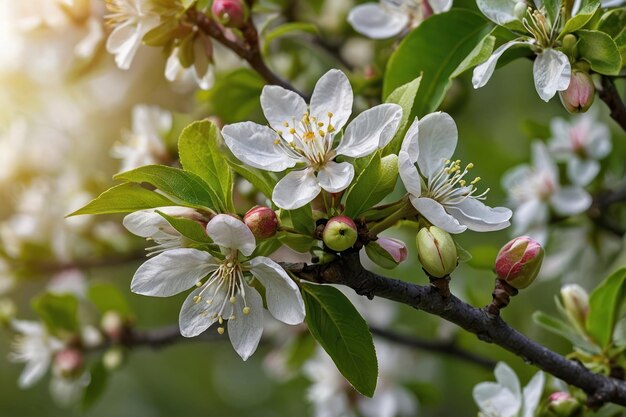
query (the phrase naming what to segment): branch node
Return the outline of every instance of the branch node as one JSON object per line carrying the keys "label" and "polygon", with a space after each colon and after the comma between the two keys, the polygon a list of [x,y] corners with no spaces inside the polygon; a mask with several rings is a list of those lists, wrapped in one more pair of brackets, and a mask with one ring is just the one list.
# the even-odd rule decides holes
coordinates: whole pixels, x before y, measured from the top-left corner
{"label": "branch node", "polygon": [[493,316],[499,316],[500,310],[504,308],[508,305],[510,301],[510,297],[514,296],[518,294],[518,290],[513,287],[505,281],[499,278],[496,278],[495,288],[492,293],[492,301],[486,308],[487,313]]}
{"label": "branch node", "polygon": [[451,294],[449,286],[449,283],[451,279],[449,275],[442,277],[433,277],[427,273],[431,285],[436,288],[439,293],[444,299],[448,299]]}

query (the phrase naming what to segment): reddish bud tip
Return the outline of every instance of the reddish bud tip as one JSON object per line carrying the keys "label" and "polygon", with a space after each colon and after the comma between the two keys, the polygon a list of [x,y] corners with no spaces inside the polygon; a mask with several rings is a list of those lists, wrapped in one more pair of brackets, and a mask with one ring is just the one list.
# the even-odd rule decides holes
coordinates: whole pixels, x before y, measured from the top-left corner
{"label": "reddish bud tip", "polygon": [[58,375],[65,377],[74,377],[79,375],[82,371],[84,360],[82,352],[76,349],[68,348],[57,353],[54,358],[53,367],[53,371]]}
{"label": "reddish bud tip", "polygon": [[566,90],[559,92],[560,100],[569,113],[575,113],[586,112],[593,103],[596,89],[591,76],[586,72],[574,70],[571,76],[570,83]]}
{"label": "reddish bud tip", "polygon": [[215,18],[225,27],[242,28],[245,24],[248,18],[248,9],[246,4],[241,0],[214,0],[211,10]]}
{"label": "reddish bud tip", "polygon": [[249,227],[256,239],[266,239],[275,235],[278,227],[278,222],[277,217],[274,211],[268,207],[260,206],[255,206],[244,215],[244,223]]}
{"label": "reddish bud tip", "polygon": [[544,255],[544,251],[540,244],[530,237],[522,236],[514,239],[507,243],[500,251],[496,259],[495,270],[498,277],[503,280],[516,289],[522,289],[528,287],[535,279],[540,269]]}

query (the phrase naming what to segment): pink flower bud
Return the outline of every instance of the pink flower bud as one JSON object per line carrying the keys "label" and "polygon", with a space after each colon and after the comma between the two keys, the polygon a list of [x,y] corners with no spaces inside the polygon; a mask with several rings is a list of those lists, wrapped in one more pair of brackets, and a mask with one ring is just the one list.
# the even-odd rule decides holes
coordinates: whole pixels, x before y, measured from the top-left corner
{"label": "pink flower bud", "polygon": [[242,28],[247,20],[249,12],[247,6],[243,0],[214,0],[211,10],[216,19],[225,27]]}
{"label": "pink flower bud", "polygon": [[526,236],[514,238],[501,249],[496,258],[495,269],[497,275],[500,279],[505,280],[508,284],[517,289],[522,289],[528,287],[535,279],[540,269],[544,255],[544,250],[538,242],[531,238]]}
{"label": "pink flower bud", "polygon": [[58,352],[54,358],[53,367],[53,372],[58,375],[64,377],[74,377],[79,375],[82,371],[84,360],[82,352],[73,348],[69,348]]}
{"label": "pink flower bud", "polygon": [[125,323],[123,317],[116,311],[106,311],[101,320],[101,326],[102,330],[106,336],[114,342],[119,343],[124,335],[125,329]]}
{"label": "pink flower bud", "polygon": [[268,207],[260,206],[255,206],[244,215],[244,223],[249,227],[256,239],[266,239],[275,235],[278,227],[278,222],[277,217],[274,211]]}
{"label": "pink flower bud", "polygon": [[349,249],[356,243],[358,236],[357,228],[353,220],[346,216],[338,216],[330,218],[323,231],[323,240],[327,247],[335,251],[340,252]]}
{"label": "pink flower bud", "polygon": [[383,237],[379,237],[377,240],[369,243],[365,247],[366,253],[371,260],[378,265],[384,268],[389,269],[395,268],[400,263],[407,259],[408,253],[406,246],[401,240]]}
{"label": "pink flower bud", "polygon": [[579,402],[573,397],[569,394],[565,392],[553,392],[548,398],[548,403],[547,407],[552,413],[558,417],[569,417],[573,416],[577,413],[580,408]]}
{"label": "pink flower bud", "polygon": [[586,112],[592,104],[595,96],[595,87],[591,76],[586,72],[574,70],[571,76],[570,83],[566,90],[559,92],[560,100],[569,113],[575,113]]}

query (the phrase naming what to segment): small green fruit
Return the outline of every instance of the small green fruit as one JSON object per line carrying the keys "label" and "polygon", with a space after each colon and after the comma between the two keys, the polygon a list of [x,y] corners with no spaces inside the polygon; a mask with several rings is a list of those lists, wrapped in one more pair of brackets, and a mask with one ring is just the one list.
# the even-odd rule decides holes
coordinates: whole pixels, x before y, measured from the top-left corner
{"label": "small green fruit", "polygon": [[356,243],[358,236],[357,228],[353,220],[346,216],[338,216],[330,218],[323,231],[323,241],[327,247],[335,251],[340,252],[349,249]]}

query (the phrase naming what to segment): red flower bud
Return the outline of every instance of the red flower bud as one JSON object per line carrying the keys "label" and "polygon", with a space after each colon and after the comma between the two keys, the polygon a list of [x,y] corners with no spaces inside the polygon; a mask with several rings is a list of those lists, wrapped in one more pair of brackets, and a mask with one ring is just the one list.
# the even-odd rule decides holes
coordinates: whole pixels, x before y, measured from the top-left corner
{"label": "red flower bud", "polygon": [[544,251],[540,244],[530,237],[522,236],[514,239],[507,243],[500,251],[496,259],[495,270],[498,277],[506,282],[514,288],[521,289],[528,287],[535,279],[540,269],[544,255]]}
{"label": "red flower bud", "polygon": [[76,377],[81,373],[83,366],[84,360],[82,352],[76,349],[69,348],[58,352],[54,358],[53,367],[55,374],[65,377]]}
{"label": "red flower bud", "polygon": [[353,220],[346,216],[338,216],[330,218],[323,231],[323,240],[327,247],[335,251],[340,252],[349,249],[356,243],[358,236],[357,228]]}
{"label": "red flower bud", "polygon": [[242,28],[245,24],[248,18],[249,11],[247,6],[243,0],[214,0],[211,10],[215,18],[225,27]]}
{"label": "red flower bud", "polygon": [[586,112],[592,104],[595,96],[595,87],[591,76],[586,72],[574,70],[571,76],[570,83],[566,90],[559,92],[559,95],[562,103],[569,113],[573,113]]}
{"label": "red flower bud", "polygon": [[573,416],[577,413],[580,408],[579,402],[573,397],[569,394],[565,392],[553,392],[548,398],[548,405],[547,407],[552,413],[558,417],[569,417]]}
{"label": "red flower bud", "polygon": [[244,215],[244,223],[249,227],[256,239],[266,239],[275,235],[278,227],[278,222],[277,217],[274,211],[268,207],[260,206],[255,206]]}
{"label": "red flower bud", "polygon": [[407,259],[408,253],[407,247],[401,240],[383,237],[379,237],[376,241],[371,242],[365,246],[366,253],[371,260],[378,265],[384,268],[391,269],[396,267],[400,263]]}

